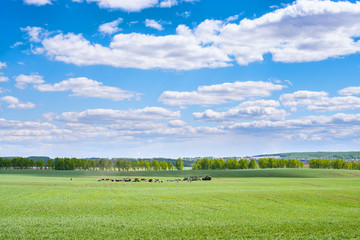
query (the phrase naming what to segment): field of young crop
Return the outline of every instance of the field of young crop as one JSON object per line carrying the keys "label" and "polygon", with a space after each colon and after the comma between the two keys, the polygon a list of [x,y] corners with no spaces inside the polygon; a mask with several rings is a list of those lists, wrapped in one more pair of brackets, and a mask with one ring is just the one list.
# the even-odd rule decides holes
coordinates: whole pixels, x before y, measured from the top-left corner
{"label": "field of young crop", "polygon": [[[360,172],[347,170],[279,169],[266,169],[262,170],[210,171],[123,172],[77,171],[0,170],[0,239],[239,239],[243,238],[262,239],[360,239]],[[157,177],[163,180],[187,176],[204,175],[208,173],[214,177],[213,181],[191,182],[136,183],[114,182],[97,182],[98,177],[108,177],[117,178],[131,176]]]}

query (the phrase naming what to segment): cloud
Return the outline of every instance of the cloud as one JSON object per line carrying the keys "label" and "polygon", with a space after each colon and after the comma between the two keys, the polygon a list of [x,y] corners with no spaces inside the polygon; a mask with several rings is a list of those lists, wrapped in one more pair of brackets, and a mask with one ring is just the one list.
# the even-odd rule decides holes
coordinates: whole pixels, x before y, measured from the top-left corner
{"label": "cloud", "polygon": [[[244,18],[238,24],[216,20],[205,20],[193,29],[180,24],[175,35],[156,36],[137,33],[121,34],[115,35],[109,46],[92,43],[79,34],[67,33],[45,38],[41,41],[42,47],[35,52],[48,55],[53,60],[80,65],[108,65],[116,67],[129,68],[151,69],[156,68],[182,70],[187,70],[203,68],[214,68],[232,66],[234,61],[241,65],[246,65],[253,62],[263,61],[263,55],[271,53],[273,61],[286,63],[320,61],[325,59],[359,53],[360,49],[360,41],[355,39],[359,37],[360,27],[360,2],[353,3],[346,1],[330,1],[298,0],[292,4],[273,11],[253,20]],[[128,9],[139,10],[147,6],[155,6],[158,1],[114,1],[96,0],[100,6],[121,6],[125,4]]]}
{"label": "cloud", "polygon": [[360,109],[360,98],[351,96],[346,96],[348,97],[342,97],[324,98],[317,101],[308,106],[308,110],[313,111],[321,112],[328,111],[336,111],[349,110]]}
{"label": "cloud", "polygon": [[129,68],[148,69],[158,68],[184,70],[197,69],[206,67],[210,68],[223,67],[228,66],[229,58],[218,49],[212,46],[203,47],[198,45],[195,37],[187,35],[190,30],[184,26],[179,26],[177,30],[179,34],[159,37],[148,35],[135,33],[127,34],[118,34],[114,36],[109,48],[103,46],[99,44],[92,44],[88,41],[80,34],[76,35],[71,33],[65,35],[61,34],[49,38],[45,38],[42,42],[43,47],[35,49],[35,52],[48,55],[51,59],[68,63],[72,63],[80,66],[89,65],[109,65],[117,67]]}
{"label": "cloud", "polygon": [[37,84],[41,84],[45,82],[43,79],[43,77],[37,74],[25,75],[21,74],[15,78],[16,83],[15,85],[17,88],[24,89],[26,88],[28,84],[32,84],[30,85]]}
{"label": "cloud", "polygon": [[296,111],[297,107],[305,106],[309,111],[323,112],[328,111],[334,111],[349,110],[360,109],[360,98],[352,96],[340,97],[328,97],[328,93],[321,91],[322,92],[306,91],[298,91],[291,94],[284,94],[280,96],[280,100],[285,107],[291,107],[293,111]]}
{"label": "cloud", "polygon": [[254,20],[244,19],[238,24],[228,24],[223,27],[218,36],[220,39],[213,38],[215,42],[221,45],[223,50],[234,57],[239,64],[244,65],[256,61],[262,61],[264,53],[272,53],[272,59],[277,62],[301,62],[318,61],[340,56],[357,53],[360,51],[360,43],[353,40],[353,38],[359,35],[360,25],[360,3],[324,1],[304,0],[298,0],[293,4],[264,15]]}
{"label": "cloud", "polygon": [[210,109],[209,109],[202,113],[198,112],[193,113],[194,119],[201,121],[212,121],[219,122],[240,120],[251,119],[256,119],[279,120],[283,119],[289,114],[284,110],[276,108],[280,106],[280,103],[274,100],[257,100],[255,101],[250,101],[244,102],[235,107],[230,109],[226,112],[216,112]]}
{"label": "cloud", "polygon": [[77,78],[72,78],[53,84],[41,84],[43,83],[37,84],[35,82],[34,88],[38,90],[43,92],[62,91],[72,91],[72,96],[91,97],[97,98],[110,99],[114,101],[119,101],[139,96],[140,95],[129,91],[126,91],[116,87],[107,86],[103,86],[103,83],[84,77],[79,77]]}
{"label": "cloud", "polygon": [[10,48],[14,48],[18,46],[24,45],[24,43],[19,41],[15,43],[11,46],[10,47]]}
{"label": "cloud", "polygon": [[16,98],[12,96],[5,96],[0,98],[1,103],[3,103],[8,104],[7,108],[14,109],[31,109],[35,107],[36,105],[34,103],[28,102],[20,102],[19,99]]}
{"label": "cloud", "polygon": [[[95,2],[100,6],[98,7],[103,8],[115,10],[121,10],[129,12],[138,12],[144,9],[149,8],[155,7],[168,8],[179,4],[179,2],[194,2],[198,0],[184,0],[180,1],[176,0],[162,0],[159,4],[159,0],[105,0],[87,0],[87,2],[92,3],[90,2]],[[74,2],[83,2],[83,0],[71,0]]]}
{"label": "cloud", "polygon": [[117,9],[129,12],[137,12],[142,10],[142,9],[154,7],[158,4],[158,0],[130,0],[132,1],[126,0],[87,0],[87,2],[95,2],[100,6],[98,7],[109,9]]}
{"label": "cloud", "polygon": [[10,79],[8,77],[4,76],[0,76],[0,82],[6,82]]}
{"label": "cloud", "polygon": [[51,6],[52,2],[51,0],[23,0],[24,4],[31,5],[41,6],[49,4],[50,4]]}
{"label": "cloud", "polygon": [[7,67],[7,63],[5,62],[0,62],[0,69],[6,68]]}
{"label": "cloud", "polygon": [[229,22],[236,21],[239,17],[239,15],[233,15],[235,16],[231,16],[226,19],[225,22]]}
{"label": "cloud", "polygon": [[270,82],[264,82],[246,81],[244,82],[225,83],[216,85],[200,86],[196,91],[188,92],[166,91],[160,96],[159,101],[160,101],[167,105],[183,106],[184,105],[204,105],[221,104],[236,101],[240,101],[250,97],[265,97],[270,96],[272,91],[282,90],[285,87],[282,85],[274,84]]}
{"label": "cloud", "polygon": [[339,94],[342,95],[356,95],[360,94],[360,86],[352,86],[354,87],[349,87],[339,90]]}
{"label": "cloud", "polygon": [[146,19],[145,21],[145,25],[146,27],[150,27],[158,30],[161,31],[163,30],[163,26],[159,23],[156,21],[152,19]]}
{"label": "cloud", "polygon": [[60,121],[69,122],[75,122],[89,124],[111,124],[118,123],[124,121],[133,121],[156,120],[160,120],[171,119],[180,117],[180,112],[178,111],[174,112],[164,108],[158,107],[146,107],[142,109],[121,110],[105,109],[89,109],[85,111],[81,112],[66,112],[56,117],[53,116],[52,118]]}
{"label": "cloud", "polygon": [[176,15],[182,17],[186,19],[190,17],[191,15],[191,11],[184,11],[186,12],[178,13],[177,11]]}
{"label": "cloud", "polygon": [[348,140],[351,138],[359,138],[360,136],[358,133],[360,129],[360,114],[349,114],[339,113],[331,116],[309,116],[296,119],[277,121],[273,121],[263,120],[259,121],[235,123],[235,124],[224,126],[224,129],[230,131],[236,131],[238,134],[243,133],[249,135],[263,135],[265,134],[269,136],[276,135],[291,139],[292,138],[304,140],[315,140],[347,138]]}
{"label": "cloud", "polygon": [[174,128],[180,127],[182,127],[188,124],[184,121],[182,120],[172,120],[168,122],[168,125],[171,127],[176,127]]}
{"label": "cloud", "polygon": [[173,6],[178,5],[178,1],[176,0],[165,0],[161,2],[160,5],[161,8],[169,8]]}
{"label": "cloud", "polygon": [[108,23],[105,23],[99,26],[99,32],[110,35],[115,33],[116,32],[121,31],[121,27],[120,29],[118,26],[123,20],[122,18],[118,18],[118,19]]}
{"label": "cloud", "polygon": [[32,27],[28,26],[24,28],[21,28],[21,31],[26,32],[29,37],[29,40],[33,42],[41,42],[42,38],[46,36],[47,35],[47,31],[40,27]]}

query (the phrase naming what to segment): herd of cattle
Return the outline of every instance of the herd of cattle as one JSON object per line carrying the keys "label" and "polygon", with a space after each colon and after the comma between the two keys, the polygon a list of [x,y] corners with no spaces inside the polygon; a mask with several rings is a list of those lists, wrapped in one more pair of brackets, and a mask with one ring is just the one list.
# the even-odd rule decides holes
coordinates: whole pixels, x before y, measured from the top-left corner
{"label": "herd of cattle", "polygon": [[[132,179],[129,177],[125,178],[119,179],[105,178],[98,179],[98,182],[106,181],[117,182],[154,182],[163,183],[163,181],[158,179],[137,178]],[[207,174],[204,178],[196,176],[186,177],[183,179],[179,179],[167,180],[165,181],[172,182],[182,182],[203,181],[208,181],[212,180],[212,177],[208,175]]]}

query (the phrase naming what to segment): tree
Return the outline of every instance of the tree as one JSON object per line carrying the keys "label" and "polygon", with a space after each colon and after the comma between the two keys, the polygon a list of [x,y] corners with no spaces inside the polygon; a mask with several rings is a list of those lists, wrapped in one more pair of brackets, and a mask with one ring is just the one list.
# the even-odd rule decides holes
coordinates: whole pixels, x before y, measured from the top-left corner
{"label": "tree", "polygon": [[41,159],[40,159],[36,161],[36,167],[39,169],[43,169],[44,165],[44,161]]}
{"label": "tree", "polygon": [[165,162],[167,161],[162,161],[160,165],[161,165],[161,169],[163,170],[167,170],[168,166],[169,165]]}
{"label": "tree", "polygon": [[53,160],[52,159],[48,159],[46,162],[46,166],[48,169],[52,169],[53,167]]}
{"label": "tree", "polygon": [[249,165],[249,167],[247,168],[252,169],[257,169],[259,167],[255,160],[253,159],[251,159]]}
{"label": "tree", "polygon": [[65,170],[64,159],[60,158],[55,158],[55,169],[58,170]]}
{"label": "tree", "polygon": [[151,166],[153,170],[160,170],[161,167],[159,161],[155,160],[153,160],[150,162],[150,166]]}
{"label": "tree", "polygon": [[133,161],[131,161],[131,167],[134,171],[137,170],[137,162]]}
{"label": "tree", "polygon": [[146,171],[150,170],[150,164],[148,160],[145,160],[144,163],[145,169]]}
{"label": "tree", "polygon": [[258,161],[259,167],[262,168],[268,168],[269,166],[268,167],[269,163],[269,160],[265,158],[260,158]]}
{"label": "tree", "polygon": [[174,166],[170,160],[167,164],[168,166],[169,171],[170,170],[174,170]]}
{"label": "tree", "polygon": [[226,168],[229,169],[237,169],[239,168],[239,164],[237,160],[235,159],[227,159],[226,164]]}
{"label": "tree", "polygon": [[175,165],[177,170],[183,170],[184,168],[183,160],[180,158],[179,157],[176,161]]}
{"label": "tree", "polygon": [[244,159],[240,159],[238,165],[239,163],[239,168],[242,169],[248,169],[249,168],[249,164],[248,160]]}
{"label": "tree", "polygon": [[99,166],[100,170],[104,170],[106,166],[106,160],[102,158],[99,160]]}

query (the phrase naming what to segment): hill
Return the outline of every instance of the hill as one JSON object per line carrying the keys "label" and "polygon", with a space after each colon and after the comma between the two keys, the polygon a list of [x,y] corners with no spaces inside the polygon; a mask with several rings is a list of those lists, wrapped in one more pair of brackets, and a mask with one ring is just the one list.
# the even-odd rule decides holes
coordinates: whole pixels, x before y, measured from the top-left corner
{"label": "hill", "polygon": [[281,158],[303,159],[310,159],[314,158],[321,159],[338,159],[336,158],[349,160],[356,159],[360,159],[360,152],[356,151],[351,151],[353,152],[293,152],[285,153],[269,154],[265,154],[253,156],[254,157],[261,157],[278,156]]}

